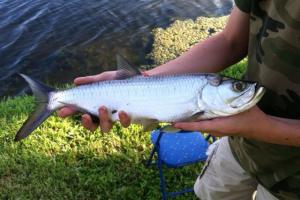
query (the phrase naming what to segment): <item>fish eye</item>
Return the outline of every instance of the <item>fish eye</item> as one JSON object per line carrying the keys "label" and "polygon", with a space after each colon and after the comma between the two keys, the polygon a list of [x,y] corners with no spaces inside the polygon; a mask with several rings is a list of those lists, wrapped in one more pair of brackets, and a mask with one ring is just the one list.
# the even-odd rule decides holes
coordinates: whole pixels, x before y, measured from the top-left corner
{"label": "fish eye", "polygon": [[246,89],[246,83],[245,83],[241,81],[237,81],[233,83],[232,87],[235,92],[241,92]]}

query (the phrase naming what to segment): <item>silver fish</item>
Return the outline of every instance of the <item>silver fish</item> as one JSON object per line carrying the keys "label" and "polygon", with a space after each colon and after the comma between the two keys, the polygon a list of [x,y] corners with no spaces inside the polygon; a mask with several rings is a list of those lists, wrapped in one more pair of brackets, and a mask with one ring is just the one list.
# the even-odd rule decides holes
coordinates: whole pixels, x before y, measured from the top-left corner
{"label": "silver fish", "polygon": [[110,114],[113,121],[118,121],[118,111],[122,110],[128,113],[131,118],[133,123],[139,123],[148,129],[154,128],[154,125],[160,122],[170,122],[200,120],[233,115],[244,111],[255,105],[261,98],[265,91],[264,87],[258,86],[257,83],[249,82],[223,77],[217,74],[192,74],[143,77],[136,68],[133,68],[125,61],[118,56],[118,63],[119,67],[117,80],[112,80],[99,82],[75,87],[67,90],[57,91],[39,82],[33,80],[29,77],[25,75],[21,75],[28,83],[32,90],[38,104],[36,109],[16,134],[15,140],[18,141],[26,137],[44,121],[56,110],[65,106],[73,107],[82,112],[91,114],[93,116],[98,116],[98,108],[101,106],[106,106]]}

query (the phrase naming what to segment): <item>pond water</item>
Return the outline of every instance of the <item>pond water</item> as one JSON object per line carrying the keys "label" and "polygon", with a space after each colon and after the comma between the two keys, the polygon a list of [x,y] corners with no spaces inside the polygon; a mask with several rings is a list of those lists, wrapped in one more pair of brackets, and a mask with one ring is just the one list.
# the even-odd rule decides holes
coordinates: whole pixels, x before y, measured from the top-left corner
{"label": "pond water", "polygon": [[228,14],[233,5],[232,0],[192,0],[186,1],[178,0],[80,0],[7,0],[0,0],[0,97],[19,94],[26,88],[26,84],[16,73],[23,73],[48,83],[70,83],[76,76],[99,73],[105,70],[112,70],[115,66],[115,55],[118,51],[136,65],[149,64],[150,60],[145,59],[145,55],[150,52],[152,43],[151,30],[156,27],[166,27],[176,19],[185,19],[190,18],[194,19],[198,16],[216,16]]}

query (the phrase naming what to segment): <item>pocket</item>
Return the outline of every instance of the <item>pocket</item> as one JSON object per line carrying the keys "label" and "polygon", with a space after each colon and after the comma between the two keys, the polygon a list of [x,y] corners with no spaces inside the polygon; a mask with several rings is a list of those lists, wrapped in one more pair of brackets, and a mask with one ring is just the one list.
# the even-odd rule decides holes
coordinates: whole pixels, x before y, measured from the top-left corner
{"label": "pocket", "polygon": [[201,179],[205,172],[209,166],[211,162],[211,161],[215,155],[216,153],[220,142],[219,141],[221,140],[219,140],[209,146],[208,152],[208,156],[206,161],[202,169],[198,178]]}

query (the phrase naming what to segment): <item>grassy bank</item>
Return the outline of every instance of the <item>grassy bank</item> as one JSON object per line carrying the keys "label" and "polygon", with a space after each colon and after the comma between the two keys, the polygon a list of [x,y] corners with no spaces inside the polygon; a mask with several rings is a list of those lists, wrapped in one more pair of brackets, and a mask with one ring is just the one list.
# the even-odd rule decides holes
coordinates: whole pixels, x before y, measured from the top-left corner
{"label": "grassy bank", "polygon": [[[145,168],[143,163],[148,157],[151,147],[148,132],[143,132],[140,126],[132,126],[126,130],[117,124],[110,133],[105,134],[98,131],[91,133],[81,127],[80,123],[76,118],[63,120],[55,116],[51,117],[27,139],[19,143],[13,142],[15,133],[32,110],[34,106],[33,97],[25,96],[7,100],[0,103],[0,185],[0,199],[143,199],[156,199],[160,198],[158,171]],[[179,171],[169,171],[168,176],[173,189],[193,184],[193,179],[200,170],[200,165]]]}
{"label": "grassy bank", "polygon": [[[9,98],[0,103],[0,199],[110,199],[114,200],[125,199],[160,199],[158,171],[145,168],[144,161],[148,158],[151,148],[149,132],[143,132],[140,126],[133,125],[126,129],[121,127],[117,124],[110,133],[105,134],[98,131],[91,133],[82,127],[76,117],[65,119],[59,118],[55,115],[51,117],[28,138],[18,143],[13,142],[15,134],[34,107],[34,101],[32,97],[22,96],[23,97]],[[201,165],[199,164],[179,170],[169,170],[167,174],[168,185],[174,190],[187,186],[192,186],[197,175],[201,169]],[[239,78],[245,69],[245,61],[227,70],[225,74]],[[164,53],[170,60],[174,55],[179,56],[186,49],[182,49],[175,54],[168,53],[171,47],[165,47]],[[157,38],[152,56],[157,64],[163,61],[153,55],[164,55],[154,50],[158,40]],[[193,194],[181,198],[177,199],[195,199]],[[189,45],[195,43],[191,40]],[[193,21],[189,21],[192,27]],[[163,32],[168,30],[159,30]]]}

